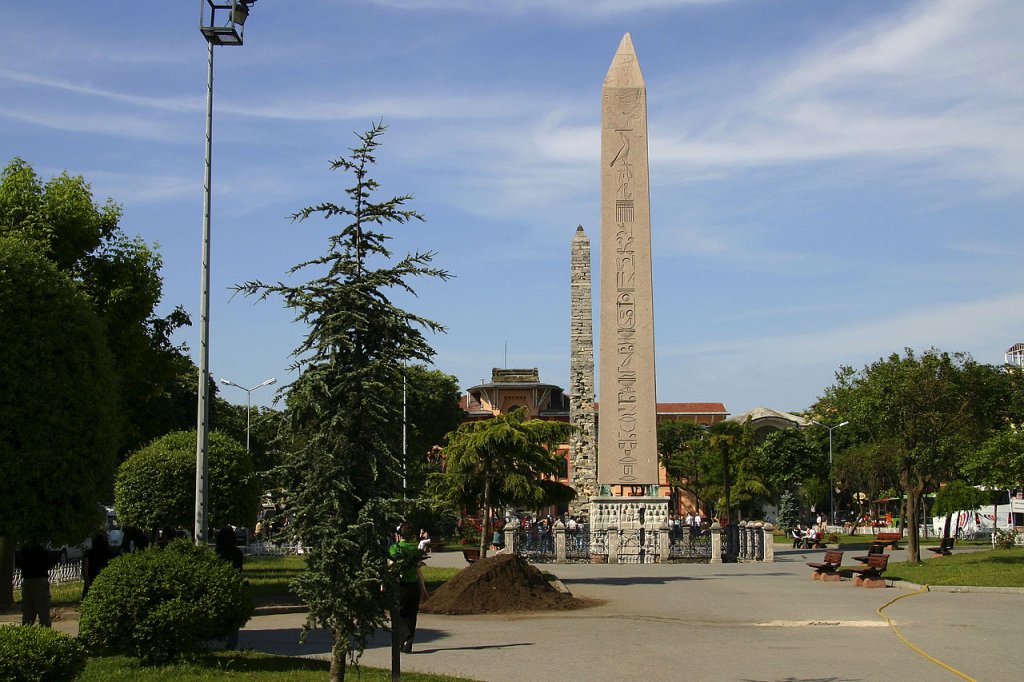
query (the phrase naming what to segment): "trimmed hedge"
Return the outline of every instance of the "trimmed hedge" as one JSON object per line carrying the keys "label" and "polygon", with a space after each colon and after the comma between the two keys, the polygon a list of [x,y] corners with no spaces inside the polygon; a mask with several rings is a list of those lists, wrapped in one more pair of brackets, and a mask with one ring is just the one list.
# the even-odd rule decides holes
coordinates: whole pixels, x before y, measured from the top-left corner
{"label": "trimmed hedge", "polygon": [[81,605],[79,638],[92,654],[103,655],[122,654],[138,658],[147,663],[160,663],[203,652],[211,640],[223,640],[247,622],[253,611],[252,598],[238,571],[206,547],[199,547],[182,538],[163,549],[153,548],[117,558],[99,575]]}
{"label": "trimmed hedge", "polygon": [[75,639],[61,632],[43,626],[0,626],[0,680],[14,682],[63,682],[76,679],[85,669],[87,661],[86,651]]}

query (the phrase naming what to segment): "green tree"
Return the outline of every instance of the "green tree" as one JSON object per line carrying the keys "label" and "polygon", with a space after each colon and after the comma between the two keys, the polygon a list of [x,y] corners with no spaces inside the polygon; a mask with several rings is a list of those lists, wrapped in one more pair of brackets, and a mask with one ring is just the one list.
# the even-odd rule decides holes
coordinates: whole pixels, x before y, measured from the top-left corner
{"label": "green tree", "polygon": [[72,176],[65,172],[44,183],[26,161],[15,157],[0,173],[0,236],[16,236],[36,243],[47,258],[76,281],[92,301],[101,320],[118,379],[119,408],[123,419],[120,448],[123,455],[163,432],[153,430],[152,406],[160,403],[185,362],[180,349],[173,346],[171,336],[177,328],[189,324],[189,318],[180,306],[162,318],[154,312],[162,297],[161,257],[141,239],[127,237],[120,228],[121,208],[109,199],[102,206],[94,202],[91,189],[81,176]]}
{"label": "green tree", "polygon": [[769,490],[762,479],[754,454],[753,439],[748,425],[732,421],[723,421],[712,425],[708,430],[709,454],[701,463],[702,472],[709,485],[709,493],[719,497],[718,516],[724,516],[732,523],[732,511],[746,505],[748,513],[753,515],[759,512],[758,505],[769,497]]}
{"label": "green tree", "polygon": [[679,421],[662,421],[657,424],[657,438],[660,464],[665,468],[672,491],[673,499],[678,500],[680,491],[685,491],[693,495],[699,511],[708,485],[700,475],[700,462],[706,456],[707,446],[705,427],[693,422]]}
{"label": "green tree", "polygon": [[[821,413],[833,410],[851,422],[850,428],[862,442],[870,442],[881,451],[891,455],[901,491],[906,497],[904,519],[920,519],[923,492],[951,478],[965,460],[966,454],[1006,418],[1011,400],[1007,384],[996,367],[976,363],[970,356],[960,353],[951,354],[932,349],[919,355],[907,348],[904,355],[893,354],[857,371],[845,366],[838,372],[836,383],[827,390],[814,411]],[[920,561],[920,553],[917,522],[909,523],[908,559]]]}
{"label": "green tree", "polygon": [[[457,428],[466,416],[459,403],[460,392],[457,378],[438,370],[432,370],[423,365],[415,364],[407,367],[405,373],[406,433],[407,441],[406,445],[407,457],[404,464],[407,494],[413,497],[422,495],[428,475],[440,471],[440,457],[437,450],[443,443],[446,435]],[[401,385],[395,387],[397,401],[402,402]]]}
{"label": "green tree", "polygon": [[[995,489],[1005,490],[1021,487],[1024,483],[1024,433],[1011,425],[996,431],[977,450],[970,452],[964,467],[964,475],[973,483]],[[999,519],[999,509],[996,505],[994,516]]]}
{"label": "green tree", "polygon": [[0,500],[0,605],[10,605],[12,598],[13,543],[23,542],[77,543],[94,532],[100,523],[99,506],[108,494],[113,473],[119,423],[116,407],[116,385],[110,355],[95,308],[75,283],[38,252],[38,245],[19,238],[0,237],[0,354],[5,362],[0,393],[0,480],[6,482]]}
{"label": "green tree", "polygon": [[942,548],[950,547],[950,533],[952,514],[964,510],[973,510],[983,505],[988,500],[988,495],[974,487],[961,481],[950,481],[941,487],[936,493],[932,512],[934,516],[945,516],[945,520],[942,541]]}
{"label": "green tree", "polygon": [[305,555],[308,568],[293,585],[309,609],[306,627],[326,627],[333,635],[330,679],[343,680],[347,661],[354,663],[396,599],[398,577],[387,567],[387,540],[407,508],[402,501],[402,464],[394,444],[401,425],[401,401],[394,400],[396,387],[401,387],[403,365],[411,361],[429,362],[434,353],[420,330],[444,331],[440,324],[401,309],[390,301],[394,292],[415,293],[408,281],[418,277],[448,279],[448,272],[429,266],[434,253],[414,253],[395,261],[386,243],[392,238],[380,230],[382,225],[423,220],[421,215],[405,207],[411,196],[399,196],[377,202],[374,197],[379,184],[369,176],[384,125],[378,124],[359,136],[360,143],[348,157],[332,161],[332,168],[353,174],[355,183],[345,190],[349,206],[325,203],[303,209],[292,217],[299,222],[315,215],[325,218],[341,217],[349,223],[330,239],[327,254],[292,267],[292,274],[312,267],[317,277],[300,285],[245,283],[238,290],[261,297],[280,296],[310,330],[294,353],[294,367],[302,371],[288,392],[284,418],[290,450],[281,471],[294,515],[293,534],[308,550]]}
{"label": "green tree", "polygon": [[[150,530],[167,526],[191,528],[194,517],[195,493],[195,452],[196,434],[194,430],[175,432],[165,435],[130,456],[118,469],[115,485],[115,503],[121,523]],[[212,528],[230,525],[251,526],[255,520],[261,489],[250,458],[241,443],[222,432],[214,431],[210,434],[208,457],[210,490],[209,520]]]}
{"label": "green tree", "polygon": [[755,455],[757,462],[757,468],[761,473],[764,482],[777,500],[783,492],[793,491],[803,482],[809,479],[822,478],[827,466],[827,459],[809,441],[806,431],[799,429],[784,429],[769,433],[763,442],[755,447]]}
{"label": "green tree", "polygon": [[566,503],[575,498],[575,492],[571,487],[543,476],[555,476],[559,469],[558,445],[567,441],[574,428],[568,423],[527,418],[527,408],[517,408],[511,412],[488,419],[464,423],[448,435],[444,450],[445,464],[443,472],[430,478],[429,489],[436,498],[457,506],[483,510],[484,516],[480,540],[481,557],[485,557],[493,510],[507,506],[523,506],[534,509],[549,505]]}
{"label": "green tree", "polygon": [[964,472],[969,481],[992,488],[1005,489],[1015,488],[1024,484],[1024,432],[1009,426],[992,433],[978,449],[971,452],[965,463]]}

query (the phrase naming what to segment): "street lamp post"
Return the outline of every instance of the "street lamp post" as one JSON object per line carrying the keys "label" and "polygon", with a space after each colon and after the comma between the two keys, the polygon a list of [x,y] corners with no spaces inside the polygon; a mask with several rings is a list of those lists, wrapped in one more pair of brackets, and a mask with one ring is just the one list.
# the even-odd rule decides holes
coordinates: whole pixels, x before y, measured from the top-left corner
{"label": "street lamp post", "polygon": [[844,421],[834,426],[828,426],[812,420],[812,423],[827,429],[829,436],[829,482],[830,504],[830,517],[832,525],[836,525],[834,502],[834,487],[832,479],[833,443],[833,438],[832,434],[834,430],[849,424],[849,421]]}
{"label": "street lamp post", "polygon": [[206,543],[209,486],[208,467],[210,379],[209,364],[209,319],[211,183],[214,53],[214,45],[242,45],[244,26],[250,7],[257,0],[228,0],[222,3],[211,0],[200,0],[200,29],[208,44],[208,58],[205,143],[205,162],[202,240],[200,324],[196,465],[196,489],[194,539],[197,544]]}
{"label": "street lamp post", "polygon": [[271,385],[276,383],[276,378],[270,378],[252,388],[247,388],[236,383],[226,378],[222,377],[220,381],[223,385],[233,386],[247,392],[247,414],[246,437],[246,452],[250,452],[250,435],[251,413],[251,393],[262,387]]}

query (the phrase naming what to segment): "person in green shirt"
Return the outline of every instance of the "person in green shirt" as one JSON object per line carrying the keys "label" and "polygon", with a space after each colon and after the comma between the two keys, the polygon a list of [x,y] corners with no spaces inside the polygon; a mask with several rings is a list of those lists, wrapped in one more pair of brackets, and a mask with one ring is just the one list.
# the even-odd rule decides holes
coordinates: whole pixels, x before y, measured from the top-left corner
{"label": "person in green shirt", "polygon": [[416,533],[409,524],[403,523],[399,528],[400,540],[389,548],[389,554],[393,562],[402,564],[402,569],[399,585],[399,622],[394,624],[400,637],[402,653],[411,653],[416,627],[419,606],[421,601],[427,600],[429,596],[424,583],[421,567],[424,556],[417,548]]}

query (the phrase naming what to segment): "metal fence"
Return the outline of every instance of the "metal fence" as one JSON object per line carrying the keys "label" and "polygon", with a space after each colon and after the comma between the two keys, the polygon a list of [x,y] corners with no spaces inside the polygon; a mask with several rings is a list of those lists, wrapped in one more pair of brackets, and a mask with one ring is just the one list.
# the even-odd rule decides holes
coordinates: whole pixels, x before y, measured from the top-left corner
{"label": "metal fence", "polygon": [[549,530],[542,530],[538,528],[531,529],[521,529],[516,542],[516,553],[529,562],[542,563],[554,562],[556,557],[554,534]]}
{"label": "metal fence", "polygon": [[687,531],[684,535],[674,537],[669,546],[669,560],[678,562],[705,563],[710,562],[712,551],[712,539],[710,533],[692,534]]}

